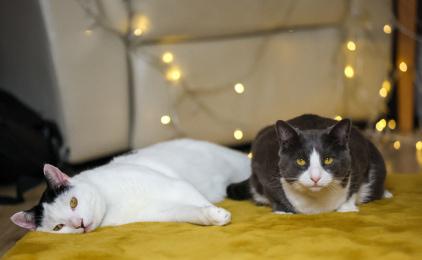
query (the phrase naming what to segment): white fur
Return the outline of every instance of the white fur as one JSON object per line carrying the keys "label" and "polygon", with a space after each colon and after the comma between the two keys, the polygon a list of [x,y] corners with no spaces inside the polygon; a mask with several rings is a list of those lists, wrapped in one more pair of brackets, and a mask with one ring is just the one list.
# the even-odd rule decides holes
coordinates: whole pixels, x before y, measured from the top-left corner
{"label": "white fur", "polygon": [[[366,201],[367,201],[367,199],[371,194],[372,193],[371,188],[374,182],[376,177],[373,175],[377,173],[373,170],[370,170],[368,176],[369,181],[361,185],[358,192],[357,203],[360,204]],[[393,196],[394,195],[387,190],[385,190],[383,196],[383,198],[392,198]]]}
{"label": "white fur", "polygon": [[[53,228],[58,224],[66,225],[58,232],[63,233],[80,233],[84,232],[83,228],[77,228],[82,218],[85,226],[90,225],[89,232],[100,226],[109,226],[141,221],[168,222],[187,222],[204,225],[224,225],[230,221],[230,213],[221,208],[216,207],[211,204],[223,200],[226,195],[226,187],[231,183],[239,182],[248,178],[250,174],[250,160],[243,154],[211,143],[186,139],[161,143],[117,158],[110,163],[101,167],[86,171],[70,179],[70,184],[74,187],[61,195],[50,205],[44,204],[46,214],[38,231],[54,232]],[[69,201],[75,196],[78,200],[78,205],[73,211],[69,205]]]}
{"label": "white fur", "polygon": [[250,191],[252,195],[253,199],[255,202],[260,203],[264,205],[270,205],[270,203],[268,199],[262,195],[257,192],[254,187],[251,186],[250,189]]}
{"label": "white fur", "polygon": [[359,210],[357,206],[356,205],[357,201],[357,197],[356,194],[353,194],[350,198],[337,209],[338,212],[358,212]]}
{"label": "white fur", "polygon": [[393,198],[393,194],[389,191],[387,190],[385,190],[383,195],[383,199],[384,198],[388,199]]}
{"label": "white fur", "polygon": [[[332,174],[328,172],[322,167],[319,153],[314,148],[310,157],[309,168],[299,176],[298,181],[292,184],[288,183],[284,178],[281,178],[281,184],[286,196],[290,202],[298,212],[306,214],[314,214],[336,210],[345,203],[347,198],[350,182],[344,187],[341,186],[339,182],[333,179]],[[313,176],[321,178],[316,184],[311,178]]]}
{"label": "white fur", "polygon": [[371,188],[372,182],[371,179],[369,182],[365,183],[362,184],[359,189],[358,194],[357,203],[362,204],[368,196],[370,196],[371,192]]}

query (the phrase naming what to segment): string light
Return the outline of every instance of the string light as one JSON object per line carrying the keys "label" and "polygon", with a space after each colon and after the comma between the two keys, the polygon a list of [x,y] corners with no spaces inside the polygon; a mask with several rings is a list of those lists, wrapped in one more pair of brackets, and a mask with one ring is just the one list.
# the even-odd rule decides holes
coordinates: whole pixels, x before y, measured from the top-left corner
{"label": "string light", "polygon": [[387,90],[387,92],[390,92],[391,88],[391,84],[390,81],[386,80],[384,80],[382,84],[382,88],[383,88]]}
{"label": "string light", "polygon": [[338,115],[334,117],[334,120],[339,121],[343,120],[341,119],[343,118],[339,115]]}
{"label": "string light", "polygon": [[243,138],[243,134],[242,130],[238,129],[236,129],[233,134],[234,138],[237,140],[241,140]]}
{"label": "string light", "polygon": [[384,129],[387,125],[387,121],[385,119],[381,119],[381,120],[377,122],[375,127],[377,131],[381,132],[381,131],[385,130]]}
{"label": "string light", "polygon": [[171,121],[171,117],[168,115],[163,115],[160,120],[163,125],[168,125]]}
{"label": "string light", "polygon": [[353,78],[354,76],[354,70],[352,66],[348,65],[347,65],[344,70],[344,73],[347,78]]}
{"label": "string light", "polygon": [[379,95],[384,98],[386,98],[391,89],[391,84],[388,80],[384,80],[382,84],[382,86],[380,90],[379,91]]}
{"label": "string light", "polygon": [[88,29],[84,31],[84,34],[87,36],[91,36],[92,34],[92,30]]}
{"label": "string light", "polygon": [[143,30],[139,28],[135,28],[137,29],[134,29],[133,34],[136,36],[141,36],[143,34]]}
{"label": "string light", "polygon": [[387,90],[385,88],[381,88],[379,91],[379,95],[384,98],[386,98],[388,94]]}
{"label": "string light", "polygon": [[[148,33],[151,28],[149,19],[143,15],[129,15],[130,26],[128,26],[134,30],[126,32],[123,36],[120,32],[116,32],[117,36],[123,39],[129,35],[140,36]],[[170,81],[177,81],[184,77],[186,77],[178,67],[174,66],[160,66],[159,71],[163,73],[165,78]],[[168,64],[172,63],[174,60],[174,55],[170,52],[166,52],[157,57],[153,55],[151,55],[159,65],[161,58],[161,62]],[[225,89],[231,89],[233,86],[236,93],[241,94],[245,92],[245,86],[240,83],[233,85],[229,84],[225,84]],[[355,77],[354,67],[345,63],[344,72],[345,77],[350,79]],[[376,127],[377,131],[383,131],[387,125],[391,130],[391,120],[387,121],[383,119],[376,123]],[[383,90],[379,92],[381,96],[388,96],[388,94],[391,89],[391,85],[389,81],[384,81],[382,86]],[[346,49],[353,52],[357,50],[357,43],[349,39],[346,44]],[[236,129],[233,133],[233,135],[236,140],[240,140],[244,138],[242,130]],[[163,115],[160,120],[163,125],[169,124],[173,121],[169,115]],[[137,46],[142,45],[140,41],[134,37],[129,38],[129,40],[134,42],[124,43],[129,45],[133,43]],[[385,24],[383,28],[385,34],[391,34],[392,28],[389,24]],[[86,30],[85,33],[87,36],[93,33],[91,30]],[[341,116],[338,115],[333,118],[336,120],[342,120]],[[108,27],[103,23],[97,23],[104,27]],[[127,9],[131,11],[130,5],[127,5]],[[388,87],[384,86],[384,82],[387,82]],[[407,64],[403,62],[406,67],[405,71],[407,71]],[[183,80],[180,84],[186,84]],[[401,67],[402,67],[400,63],[400,70],[403,71]],[[293,30],[289,30],[289,32],[293,32]],[[94,19],[98,19],[95,16]]]}
{"label": "string light", "polygon": [[356,50],[356,46],[355,42],[351,41],[348,41],[347,44],[347,49],[351,51],[355,51]]}
{"label": "string light", "polygon": [[396,127],[396,121],[393,119],[392,119],[388,121],[388,128],[392,130],[394,130]]}
{"label": "string light", "polygon": [[422,141],[417,141],[415,147],[416,145],[416,149],[419,151],[422,151]]}
{"label": "string light", "polygon": [[133,28],[136,28],[133,30],[133,34],[138,37],[144,34],[149,28],[149,20],[146,16],[142,15],[137,15],[139,16],[134,17],[133,22]]}
{"label": "string light", "polygon": [[391,34],[392,30],[391,26],[389,24],[385,24],[383,28],[384,33],[387,34]]}
{"label": "string light", "polygon": [[405,72],[406,72],[408,68],[406,63],[403,61],[401,63],[400,61],[399,67],[400,71]]}
{"label": "string light", "polygon": [[[247,156],[248,156],[249,159],[252,159],[253,157],[253,156],[252,152],[249,152]],[[422,146],[422,145],[421,144],[421,146]]]}
{"label": "string light", "polygon": [[170,52],[165,52],[164,54],[163,52],[162,59],[163,62],[168,64],[169,63],[173,62],[174,58],[174,55]]}
{"label": "string light", "polygon": [[179,68],[177,67],[171,67],[171,69],[170,67],[166,73],[166,76],[167,80],[172,81],[178,81],[181,77],[181,72]]}
{"label": "string light", "polygon": [[399,150],[401,146],[401,145],[400,141],[396,140],[393,144],[393,148],[396,150]]}
{"label": "string light", "polygon": [[245,89],[244,85],[242,83],[238,83],[234,85],[234,89],[236,93],[240,94],[244,93]]}

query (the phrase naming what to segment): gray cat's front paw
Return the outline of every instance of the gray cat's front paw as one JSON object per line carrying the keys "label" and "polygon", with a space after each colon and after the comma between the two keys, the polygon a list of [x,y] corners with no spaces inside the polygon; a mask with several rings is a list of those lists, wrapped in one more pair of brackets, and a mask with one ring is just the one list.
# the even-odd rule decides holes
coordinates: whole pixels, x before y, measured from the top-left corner
{"label": "gray cat's front paw", "polygon": [[277,211],[273,211],[274,214],[283,215],[294,214],[291,212]]}
{"label": "gray cat's front paw", "polygon": [[344,203],[346,204],[341,205],[337,210],[337,212],[359,212],[359,208],[356,205],[352,204]]}

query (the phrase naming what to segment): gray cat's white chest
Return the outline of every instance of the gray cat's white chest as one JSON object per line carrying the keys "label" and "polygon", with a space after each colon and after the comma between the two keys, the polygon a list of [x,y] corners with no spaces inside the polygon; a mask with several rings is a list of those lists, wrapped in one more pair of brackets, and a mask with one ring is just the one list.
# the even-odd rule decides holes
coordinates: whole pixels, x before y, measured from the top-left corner
{"label": "gray cat's white chest", "polygon": [[326,188],[318,192],[300,191],[297,190],[284,180],[282,180],[281,183],[286,196],[289,201],[298,213],[309,214],[316,214],[325,212],[329,212],[337,210],[347,199],[348,193],[348,185],[345,187],[338,186],[331,188]]}

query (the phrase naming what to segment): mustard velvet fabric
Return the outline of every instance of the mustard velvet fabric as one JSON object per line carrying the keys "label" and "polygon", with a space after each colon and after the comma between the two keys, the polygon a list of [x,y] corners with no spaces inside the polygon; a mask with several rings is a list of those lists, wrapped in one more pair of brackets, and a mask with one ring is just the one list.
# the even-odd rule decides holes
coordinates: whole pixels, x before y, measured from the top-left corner
{"label": "mustard velvet fabric", "polygon": [[388,175],[387,185],[394,195],[393,199],[379,201],[360,206],[360,213],[331,213],[316,215],[274,215],[268,207],[258,207],[249,202],[239,202],[227,200],[220,204],[232,212],[233,220],[230,225],[223,227],[205,227],[182,223],[138,223],[115,227],[105,227],[88,234],[70,235],[58,235],[35,232],[29,232],[3,257],[7,259],[273,259],[422,259],[422,175]]}

